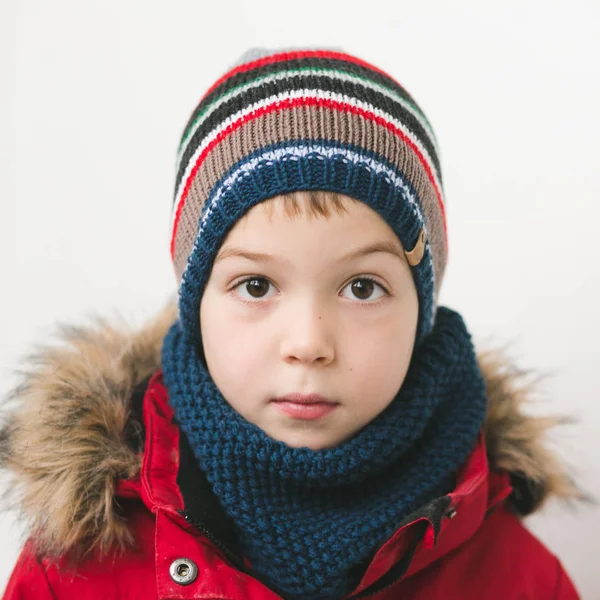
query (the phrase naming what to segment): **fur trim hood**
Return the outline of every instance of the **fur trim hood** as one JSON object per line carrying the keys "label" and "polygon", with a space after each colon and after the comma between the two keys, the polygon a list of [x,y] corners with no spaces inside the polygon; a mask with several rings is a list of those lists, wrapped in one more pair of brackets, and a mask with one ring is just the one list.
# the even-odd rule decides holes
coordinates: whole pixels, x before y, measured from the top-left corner
{"label": "fur trim hood", "polygon": [[[6,402],[0,434],[0,467],[8,473],[8,506],[19,508],[41,553],[55,557],[79,550],[96,548],[104,552],[117,547],[124,549],[134,543],[115,492],[118,479],[134,478],[141,468],[140,425],[131,414],[130,401],[134,389],[159,368],[162,339],[177,316],[176,305],[172,302],[150,321],[136,331],[122,321],[112,323],[98,319],[87,327],[60,327],[57,345],[42,347],[27,360],[20,383]],[[509,500],[517,514],[524,515],[534,512],[552,495],[566,500],[582,497],[557,459],[544,444],[545,431],[564,420],[526,415],[523,408],[533,391],[527,375],[516,369],[498,351],[477,354],[488,392],[488,409],[484,429],[490,468],[509,472],[514,490]]]}

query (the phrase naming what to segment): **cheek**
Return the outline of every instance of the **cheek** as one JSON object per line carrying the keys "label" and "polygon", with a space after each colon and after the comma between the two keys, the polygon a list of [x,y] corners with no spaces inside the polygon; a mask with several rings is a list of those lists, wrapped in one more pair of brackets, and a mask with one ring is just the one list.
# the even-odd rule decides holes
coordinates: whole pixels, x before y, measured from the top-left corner
{"label": "cheek", "polygon": [[[411,359],[416,330],[416,318],[414,324],[404,322],[390,323],[384,328],[366,328],[354,339],[352,356],[350,360],[352,372],[348,373],[353,389],[360,390],[359,397],[371,397],[373,401],[369,406],[370,411],[382,410],[395,397],[405,378]],[[360,343],[356,344],[356,339],[360,339]]]}
{"label": "cheek", "polygon": [[203,347],[209,372],[215,383],[221,390],[225,396],[232,395],[239,389],[245,389],[253,384],[253,375],[260,372],[260,366],[259,361],[262,354],[260,347],[261,339],[255,335],[250,328],[240,326],[231,316],[223,311],[219,311],[214,301],[210,298],[203,299],[200,315]]}

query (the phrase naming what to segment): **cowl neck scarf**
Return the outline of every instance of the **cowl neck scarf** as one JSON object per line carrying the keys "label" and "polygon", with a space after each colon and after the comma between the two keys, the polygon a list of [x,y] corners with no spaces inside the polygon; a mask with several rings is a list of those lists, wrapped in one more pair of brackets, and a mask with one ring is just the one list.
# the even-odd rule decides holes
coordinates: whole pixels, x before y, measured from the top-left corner
{"label": "cowl neck scarf", "polygon": [[318,451],[291,447],[273,439],[234,410],[219,391],[202,360],[201,349],[183,333],[178,322],[171,327],[163,342],[162,363],[165,383],[176,418],[221,505],[236,527],[240,545],[255,571],[263,575],[288,597],[315,600],[341,598],[352,590],[352,570],[373,554],[396,530],[403,519],[425,503],[452,490],[456,470],[465,462],[475,443],[486,409],[485,385],[470,337],[460,314],[440,306],[434,328],[414,352],[405,381],[389,406],[355,435],[338,446]]}

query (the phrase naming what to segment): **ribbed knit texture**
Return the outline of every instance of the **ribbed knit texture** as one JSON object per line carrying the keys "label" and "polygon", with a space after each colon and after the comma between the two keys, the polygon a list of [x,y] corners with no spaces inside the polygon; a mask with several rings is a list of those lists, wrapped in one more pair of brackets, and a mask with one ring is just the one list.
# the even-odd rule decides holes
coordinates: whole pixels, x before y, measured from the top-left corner
{"label": "ribbed knit texture", "polygon": [[434,329],[415,353],[405,381],[391,405],[353,437],[335,448],[316,451],[305,448],[293,448],[266,435],[261,429],[247,421],[226,402],[202,362],[197,345],[184,335],[179,322],[174,324],[164,340],[162,359],[164,379],[177,419],[224,510],[237,526],[242,548],[256,571],[262,573],[291,598],[314,600],[340,598],[350,591],[350,570],[371,555],[396,529],[403,518],[431,499],[450,491],[456,470],[463,464],[473,447],[486,411],[485,387],[469,334],[460,315],[440,306]]}
{"label": "ribbed knit texture", "polygon": [[417,345],[431,329],[447,257],[447,235],[439,151],[431,125],[415,101],[397,81],[377,67],[348,54],[331,50],[260,51],[246,53],[244,60],[215,82],[202,98],[185,127],[178,154],[172,222],[171,254],[180,287],[179,310],[185,332],[200,342],[199,302],[218,251],[228,232],[247,211],[265,199],[297,190],[321,190],[341,193],[367,203],[389,223],[407,251],[413,251],[422,230],[427,238],[421,263],[411,266],[419,298]]}

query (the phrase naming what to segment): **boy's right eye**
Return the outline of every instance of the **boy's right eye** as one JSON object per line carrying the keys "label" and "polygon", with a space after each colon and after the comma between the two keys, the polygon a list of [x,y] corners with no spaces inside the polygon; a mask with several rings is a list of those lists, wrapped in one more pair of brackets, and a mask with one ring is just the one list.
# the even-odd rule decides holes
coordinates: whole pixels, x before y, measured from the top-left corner
{"label": "boy's right eye", "polygon": [[[239,291],[236,293],[240,294],[242,301],[247,302],[252,302],[252,299],[261,299],[265,298],[269,288],[272,285],[266,278],[253,276],[242,280],[235,285],[233,289]],[[245,291],[247,295],[244,294]]]}

